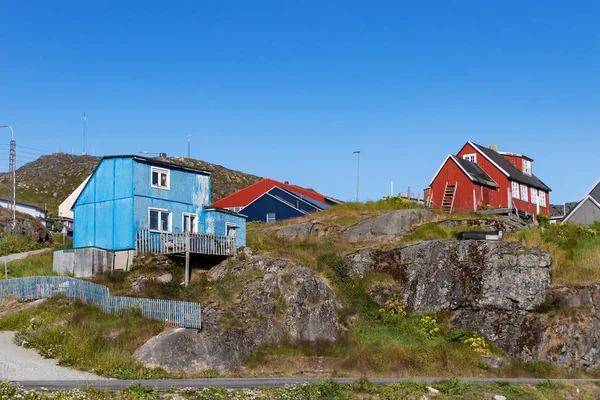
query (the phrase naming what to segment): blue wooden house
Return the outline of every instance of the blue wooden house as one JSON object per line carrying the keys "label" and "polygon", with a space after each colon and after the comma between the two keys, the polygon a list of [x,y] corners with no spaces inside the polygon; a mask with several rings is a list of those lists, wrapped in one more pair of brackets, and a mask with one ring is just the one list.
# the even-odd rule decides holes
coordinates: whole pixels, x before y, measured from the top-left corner
{"label": "blue wooden house", "polygon": [[[99,164],[73,206],[75,227],[73,237],[74,250],[93,247],[111,252],[113,256],[112,270],[126,268],[136,254],[150,252],[164,254],[180,254],[189,257],[190,253],[217,256],[233,255],[238,247],[246,246],[246,216],[228,210],[210,206],[210,172],[170,163],[160,159],[142,157],[134,155],[104,157]],[[98,269],[109,268],[101,265]]]}

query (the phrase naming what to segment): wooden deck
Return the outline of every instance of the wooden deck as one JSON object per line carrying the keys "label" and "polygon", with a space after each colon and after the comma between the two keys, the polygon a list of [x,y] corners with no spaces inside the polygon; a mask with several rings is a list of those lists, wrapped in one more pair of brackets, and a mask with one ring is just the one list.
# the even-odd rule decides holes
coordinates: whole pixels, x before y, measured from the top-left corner
{"label": "wooden deck", "polygon": [[236,238],[234,237],[207,234],[185,233],[158,233],[147,230],[139,230],[136,234],[136,250],[138,254],[148,253],[163,254],[197,254],[223,256],[231,256],[236,254]]}

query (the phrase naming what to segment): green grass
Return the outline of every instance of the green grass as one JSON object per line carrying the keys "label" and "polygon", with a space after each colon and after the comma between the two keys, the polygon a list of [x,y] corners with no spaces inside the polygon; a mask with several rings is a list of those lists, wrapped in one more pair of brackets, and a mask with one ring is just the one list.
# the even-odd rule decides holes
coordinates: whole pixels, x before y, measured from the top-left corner
{"label": "green grass", "polygon": [[136,379],[168,376],[164,371],[140,368],[132,358],[133,352],[140,346],[163,329],[163,323],[147,319],[136,313],[125,313],[121,315],[106,314],[96,307],[60,298],[50,298],[37,307],[9,314],[0,319],[0,330],[9,330],[16,331],[16,340],[28,347],[36,348],[42,356],[57,359],[60,365],[72,367],[82,370],[91,371],[104,376],[126,379]]}
{"label": "green grass", "polygon": [[566,223],[562,223],[554,225],[546,225],[541,228],[531,228],[507,235],[507,240],[514,240],[522,242],[526,247],[538,247],[546,250],[553,256],[552,277],[553,284],[580,285],[587,285],[600,283],[600,222],[590,227]]}
{"label": "green grass", "polygon": [[47,248],[51,246],[50,242],[39,243],[33,240],[31,236],[25,235],[15,235],[5,234],[0,240],[0,256],[2,256],[34,250],[38,250],[43,248]]}
{"label": "green grass", "polygon": [[[57,275],[53,270],[53,254],[50,250],[47,252],[30,256],[24,259],[10,262],[7,265],[9,279],[33,276],[50,276]],[[3,264],[0,268],[2,273],[2,277],[4,277]]]}
{"label": "green grass", "polygon": [[384,400],[431,398],[428,387],[432,387],[440,392],[433,398],[442,400],[451,399],[475,400],[492,398],[496,395],[502,395],[509,399],[538,400],[571,399],[595,399],[600,392],[600,388],[592,383],[567,384],[543,383],[536,385],[513,385],[506,382],[500,382],[485,384],[473,384],[454,379],[432,383],[409,381],[383,385],[373,383],[365,379],[360,379],[342,384],[330,380],[288,386],[281,388],[237,389],[232,390],[214,387],[199,389],[172,389],[161,391],[134,383],[120,391],[114,392],[83,389],[50,393],[46,392],[27,391],[9,383],[0,383],[0,398],[20,398],[24,400],[43,400],[52,399],[73,400],[77,399],[100,400],[116,399],[133,400],[156,400],[176,398],[190,400],[318,400],[322,399],[335,400],[375,399]]}

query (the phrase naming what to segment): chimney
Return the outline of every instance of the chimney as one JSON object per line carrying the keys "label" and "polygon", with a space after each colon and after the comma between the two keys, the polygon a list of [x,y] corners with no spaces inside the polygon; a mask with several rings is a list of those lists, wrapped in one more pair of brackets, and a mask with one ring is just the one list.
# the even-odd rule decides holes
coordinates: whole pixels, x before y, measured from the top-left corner
{"label": "chimney", "polygon": [[289,184],[289,181],[286,181],[283,183],[288,184]]}
{"label": "chimney", "polygon": [[498,146],[496,144],[492,144],[488,147],[492,150],[498,152]]}

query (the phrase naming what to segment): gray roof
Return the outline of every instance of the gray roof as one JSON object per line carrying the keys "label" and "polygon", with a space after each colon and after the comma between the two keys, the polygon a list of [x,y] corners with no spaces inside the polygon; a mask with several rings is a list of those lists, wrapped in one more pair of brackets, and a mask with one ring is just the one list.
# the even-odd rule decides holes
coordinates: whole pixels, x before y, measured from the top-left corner
{"label": "gray roof", "polygon": [[472,162],[455,156],[451,156],[455,162],[467,172],[470,176],[472,180],[484,186],[496,188],[500,186],[477,164]]}
{"label": "gray roof", "polygon": [[497,152],[487,147],[472,143],[481,152],[490,159],[508,174],[510,179],[527,185],[539,189],[549,192],[552,190],[538,178],[534,175],[529,175],[519,170],[500,154]]}
{"label": "gray roof", "polygon": [[553,204],[550,205],[550,213],[551,217],[560,217],[565,216],[571,213],[571,211],[580,203],[578,202],[568,202],[563,205],[559,205]]}

